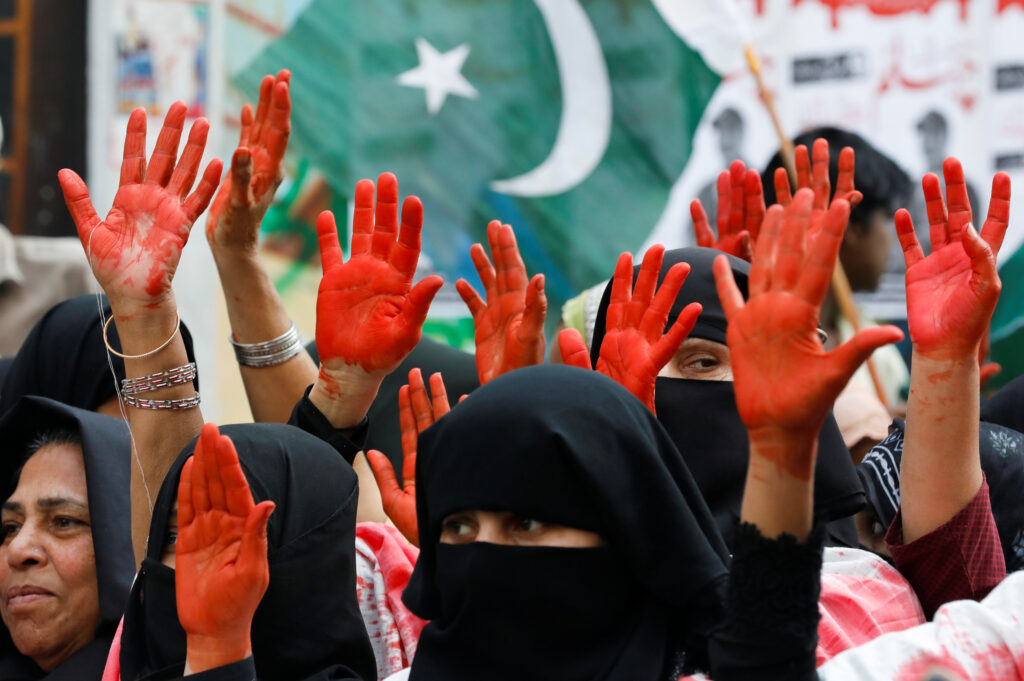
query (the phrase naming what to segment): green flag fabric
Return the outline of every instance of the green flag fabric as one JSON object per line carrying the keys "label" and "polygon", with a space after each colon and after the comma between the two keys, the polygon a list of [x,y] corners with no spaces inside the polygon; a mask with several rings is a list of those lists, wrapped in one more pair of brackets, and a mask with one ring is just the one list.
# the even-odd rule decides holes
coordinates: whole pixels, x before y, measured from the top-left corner
{"label": "green flag fabric", "polygon": [[461,276],[477,282],[468,247],[485,236],[487,221],[497,218],[514,226],[529,271],[545,273],[551,309],[578,291],[610,276],[619,253],[639,248],[666,206],[670,190],[690,156],[694,132],[720,77],[668,27],[650,0],[314,0],[284,35],[271,43],[234,77],[235,86],[254,93],[263,74],[292,69],[293,128],[290,150],[324,173],[333,189],[349,196],[358,180],[391,170],[398,176],[402,195],[416,194],[424,201],[424,253],[449,283]]}
{"label": "green flag fabric", "polygon": [[998,303],[992,319],[990,336],[992,360],[1000,364],[1003,370],[993,378],[989,387],[999,387],[1015,377],[1024,374],[1024,294],[1024,247],[1020,247],[999,269],[1002,289]]}

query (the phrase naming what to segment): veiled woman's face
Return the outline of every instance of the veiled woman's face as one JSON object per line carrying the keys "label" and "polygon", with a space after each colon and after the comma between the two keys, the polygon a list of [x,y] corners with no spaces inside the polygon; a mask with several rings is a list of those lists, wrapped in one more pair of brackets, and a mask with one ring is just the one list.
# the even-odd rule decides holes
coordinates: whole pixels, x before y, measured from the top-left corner
{"label": "veiled woman's face", "polygon": [[463,544],[482,542],[504,545],[533,546],[545,546],[567,548],[590,548],[604,545],[605,541],[598,533],[522,517],[514,513],[477,510],[467,510],[448,515],[443,521],[440,542],[448,544]]}
{"label": "veiled woman's face", "polygon": [[100,622],[99,596],[82,448],[75,445],[54,443],[45,446],[29,458],[22,470],[16,490],[2,505],[2,526],[3,542],[0,546],[0,614],[19,652],[33,659],[44,671],[51,671],[91,641]]}
{"label": "veiled woman's face", "polygon": [[685,340],[676,354],[659,372],[660,377],[715,381],[733,381],[729,348],[725,344],[705,339],[692,337]]}

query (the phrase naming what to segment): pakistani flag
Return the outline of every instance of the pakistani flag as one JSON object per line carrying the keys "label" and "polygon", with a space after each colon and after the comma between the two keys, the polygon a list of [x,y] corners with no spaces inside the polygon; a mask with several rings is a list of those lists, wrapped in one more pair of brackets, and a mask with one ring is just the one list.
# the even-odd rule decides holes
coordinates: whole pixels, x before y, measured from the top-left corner
{"label": "pakistani flag", "polygon": [[261,76],[285,68],[292,69],[293,127],[290,149],[322,171],[335,191],[352,193],[357,180],[391,170],[399,177],[401,194],[416,194],[424,201],[424,253],[450,283],[460,276],[476,281],[468,246],[484,238],[488,220],[499,219],[514,226],[529,271],[545,273],[552,310],[580,290],[610,276],[618,253],[639,248],[666,206],[670,190],[690,157],[694,131],[721,78],[676,34],[685,0],[314,0],[284,35],[268,45],[233,81],[245,92],[256,92]]}

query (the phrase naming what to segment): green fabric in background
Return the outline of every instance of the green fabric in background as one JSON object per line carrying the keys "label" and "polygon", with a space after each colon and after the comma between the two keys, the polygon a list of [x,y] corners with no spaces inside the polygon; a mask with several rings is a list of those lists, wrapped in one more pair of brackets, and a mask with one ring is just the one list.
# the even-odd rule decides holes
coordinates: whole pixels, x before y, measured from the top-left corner
{"label": "green fabric in background", "polygon": [[[538,5],[527,0],[314,0],[285,35],[274,41],[233,78],[235,86],[254,93],[263,74],[292,69],[293,126],[289,153],[305,160],[324,173],[333,189],[350,193],[359,179],[392,170],[399,178],[401,195],[416,194],[424,201],[424,252],[449,283],[461,276],[478,282],[468,254],[470,244],[484,238],[487,221],[497,218],[514,226],[529,272],[545,272],[551,310],[580,290],[610,276],[619,252],[639,249],[665,208],[671,188],[690,156],[694,131],[720,78],[668,28],[649,1],[589,0],[581,4],[601,44],[611,84],[613,113],[611,138],[600,164],[584,181],[562,194],[532,199],[493,193],[489,182],[517,176],[539,165],[550,154],[562,114],[562,90],[553,45]],[[424,89],[399,85],[398,76],[420,65],[415,43],[421,37],[443,54],[465,44],[470,50],[460,72],[479,93],[475,99],[449,95],[437,115],[428,114]]]}
{"label": "green fabric in background", "polygon": [[1024,246],[1015,252],[999,269],[1002,286],[1000,297],[991,324],[991,359],[1001,365],[1002,371],[994,377],[986,388],[998,388],[1024,372]]}

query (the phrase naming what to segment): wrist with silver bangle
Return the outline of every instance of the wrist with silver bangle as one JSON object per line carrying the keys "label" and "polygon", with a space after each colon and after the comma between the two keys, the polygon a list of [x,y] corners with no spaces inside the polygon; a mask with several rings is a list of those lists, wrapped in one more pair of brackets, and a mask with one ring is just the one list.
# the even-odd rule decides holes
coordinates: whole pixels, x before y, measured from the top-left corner
{"label": "wrist with silver bangle", "polygon": [[256,343],[240,343],[235,340],[233,334],[228,337],[235,351],[237,363],[243,366],[260,368],[275,366],[283,363],[300,353],[303,349],[303,344],[296,325],[292,322],[291,327],[282,335],[270,340]]}
{"label": "wrist with silver bangle", "polygon": [[184,365],[160,372],[156,372],[143,376],[123,379],[121,383],[121,394],[125,404],[130,407],[152,410],[173,410],[188,409],[196,407],[200,404],[200,396],[197,391],[192,397],[173,399],[150,399],[138,397],[140,393],[150,392],[191,382],[197,377],[197,368],[194,361]]}

